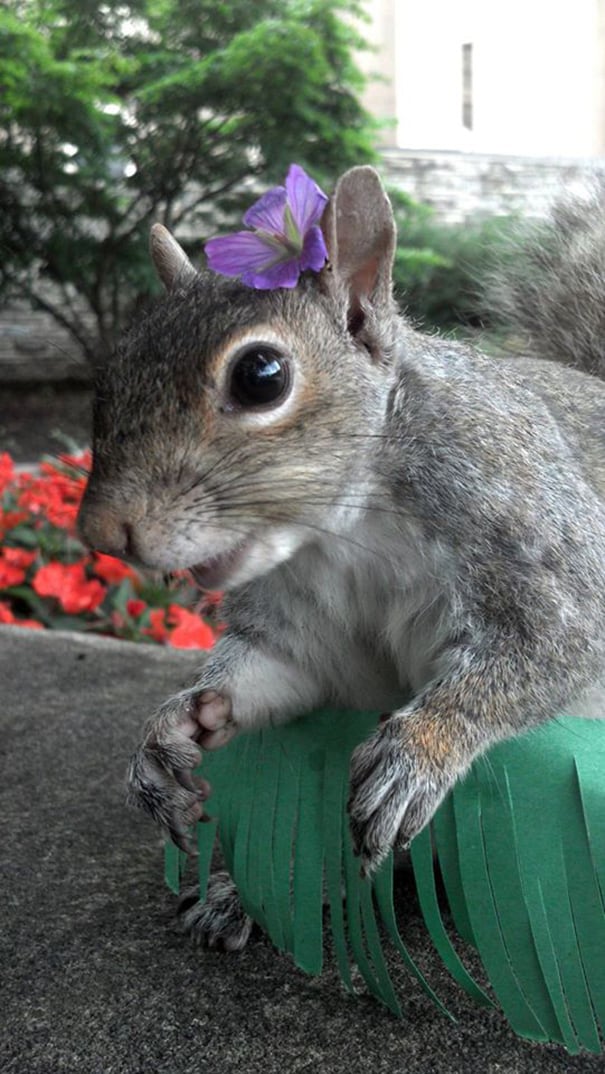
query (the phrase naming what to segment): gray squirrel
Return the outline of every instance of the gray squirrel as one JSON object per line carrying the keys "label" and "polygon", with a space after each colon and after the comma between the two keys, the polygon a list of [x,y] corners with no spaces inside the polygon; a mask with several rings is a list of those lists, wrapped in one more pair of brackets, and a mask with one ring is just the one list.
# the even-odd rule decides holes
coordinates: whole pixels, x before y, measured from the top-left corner
{"label": "gray squirrel", "polygon": [[[375,170],[358,166],[341,177],[321,222],[330,260],[320,273],[305,273],[293,290],[258,291],[206,271],[197,272],[166,228],[153,226],[151,255],[168,294],[129,333],[98,375],[94,416],[93,466],[80,514],[80,529],[89,546],[158,570],[192,569],[202,587],[225,590],[224,616],[228,626],[191,686],[167,701],[150,719],[129,770],[129,796],[167,830],[182,848],[189,848],[188,826],[202,815],[209,785],[191,774],[206,750],[221,747],[235,732],[286,721],[323,705],[391,712],[351,757],[349,813],[354,846],[364,871],[372,872],[395,844],[406,844],[426,825],[450,788],[491,745],[545,722],[563,709],[581,714],[581,704],[603,680],[605,669],[605,383],[593,375],[540,359],[490,359],[469,346],[418,332],[400,315],[393,300],[391,273],[396,237],[391,207]],[[191,899],[183,909],[189,925],[213,942],[241,948],[251,929],[229,878],[221,874],[211,885],[205,906]],[[602,349],[589,367],[605,378],[604,338],[588,318],[602,317],[605,279],[591,276],[592,312],[569,295],[580,335]]]}

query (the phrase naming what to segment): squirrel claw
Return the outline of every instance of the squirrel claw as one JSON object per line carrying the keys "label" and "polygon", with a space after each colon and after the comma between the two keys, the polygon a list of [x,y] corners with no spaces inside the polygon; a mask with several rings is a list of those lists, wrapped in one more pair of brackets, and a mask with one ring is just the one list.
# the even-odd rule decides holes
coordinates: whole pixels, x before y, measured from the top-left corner
{"label": "squirrel claw", "polygon": [[194,848],[188,833],[175,825],[168,828],[168,833],[171,840],[179,849],[190,857],[194,857]]}
{"label": "squirrel claw", "polygon": [[403,736],[401,723],[396,717],[381,726],[375,734],[353,752],[351,764],[351,788],[348,807],[354,853],[361,859],[361,876],[367,876],[374,872],[395,846],[408,844],[429,822],[450,786],[449,782],[421,763]]}
{"label": "squirrel claw", "polygon": [[196,781],[190,769],[184,768],[175,768],[173,771],[174,778],[183,788],[191,792],[201,801],[205,801],[210,795],[211,791],[211,787],[207,780]]}
{"label": "squirrel claw", "polygon": [[198,794],[191,804],[185,810],[175,807],[166,817],[164,825],[172,842],[191,859],[198,857],[198,851],[192,840],[192,826],[198,822],[210,819],[205,816],[199,796]]}

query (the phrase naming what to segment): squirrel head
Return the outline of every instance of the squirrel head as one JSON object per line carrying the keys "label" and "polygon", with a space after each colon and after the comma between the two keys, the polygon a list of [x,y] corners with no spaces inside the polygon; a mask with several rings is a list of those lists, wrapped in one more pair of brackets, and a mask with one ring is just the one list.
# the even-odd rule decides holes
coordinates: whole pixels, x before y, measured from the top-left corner
{"label": "squirrel head", "polygon": [[329,261],[319,274],[305,273],[293,290],[258,291],[205,270],[197,273],[174,238],[159,224],[152,228],[151,254],[167,294],[122,340],[115,355],[98,371],[94,406],[92,470],[79,517],[80,534],[91,547],[161,570],[196,568],[199,582],[207,588],[230,588],[274,567],[302,545],[334,530],[341,515],[361,507],[384,414],[397,328],[391,278],[396,235],[391,207],[376,172],[370,167],[353,168],[341,178],[321,220]]}

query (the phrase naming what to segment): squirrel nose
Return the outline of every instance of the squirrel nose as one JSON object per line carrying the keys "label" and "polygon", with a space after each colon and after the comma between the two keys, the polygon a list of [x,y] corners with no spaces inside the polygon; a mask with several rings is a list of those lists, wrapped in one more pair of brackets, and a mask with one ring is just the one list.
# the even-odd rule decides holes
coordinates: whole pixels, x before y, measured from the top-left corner
{"label": "squirrel nose", "polygon": [[110,555],[122,558],[132,554],[132,526],[113,507],[99,503],[92,503],[85,500],[81,507],[77,522],[79,534],[86,545],[92,549]]}

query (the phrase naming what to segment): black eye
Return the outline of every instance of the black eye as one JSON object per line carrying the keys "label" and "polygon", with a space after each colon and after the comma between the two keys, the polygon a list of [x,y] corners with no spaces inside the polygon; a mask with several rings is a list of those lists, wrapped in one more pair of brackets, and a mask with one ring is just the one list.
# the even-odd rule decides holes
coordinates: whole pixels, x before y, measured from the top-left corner
{"label": "black eye", "polygon": [[259,345],[247,349],[237,358],[231,371],[230,384],[230,395],[242,407],[263,407],[276,403],[286,395],[290,384],[290,369],[288,359],[269,346]]}

